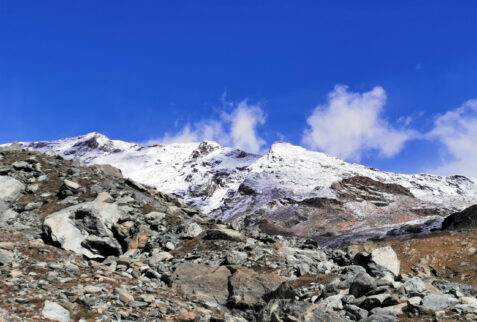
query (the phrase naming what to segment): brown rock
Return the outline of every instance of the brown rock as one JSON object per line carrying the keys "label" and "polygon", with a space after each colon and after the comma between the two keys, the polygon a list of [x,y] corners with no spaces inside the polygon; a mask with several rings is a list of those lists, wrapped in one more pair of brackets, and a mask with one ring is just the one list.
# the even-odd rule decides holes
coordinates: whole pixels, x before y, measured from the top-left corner
{"label": "brown rock", "polygon": [[224,266],[209,266],[204,264],[188,263],[183,263],[178,266],[172,276],[172,286],[179,289],[187,294],[193,295],[198,298],[213,304],[226,304],[229,295],[228,288],[228,279],[230,275],[230,271]]}
{"label": "brown rock", "polygon": [[229,287],[231,291],[230,298],[233,305],[240,307],[253,307],[262,306],[265,304],[263,297],[267,294],[275,291],[280,285],[280,284],[286,280],[285,278],[275,274],[261,274],[247,268],[241,267],[233,266],[229,268],[234,272],[229,281]]}

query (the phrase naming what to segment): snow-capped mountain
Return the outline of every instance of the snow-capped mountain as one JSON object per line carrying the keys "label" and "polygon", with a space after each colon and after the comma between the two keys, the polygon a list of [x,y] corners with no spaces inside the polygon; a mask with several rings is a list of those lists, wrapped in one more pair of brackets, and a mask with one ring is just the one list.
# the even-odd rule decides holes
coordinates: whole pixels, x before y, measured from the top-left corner
{"label": "snow-capped mountain", "polygon": [[110,164],[122,170],[124,176],[155,187],[161,191],[178,195],[210,215],[226,220],[239,219],[247,224],[257,224],[265,231],[283,234],[294,234],[316,238],[326,245],[350,239],[360,239],[418,233],[440,226],[443,216],[477,203],[477,180],[461,176],[410,175],[386,172],[356,164],[351,164],[319,152],[314,152],[286,143],[274,143],[268,153],[262,156],[222,146],[214,142],[206,141],[199,143],[180,143],[146,146],[110,139],[98,133],[90,133],[83,136],[47,142],[21,143],[27,148],[43,151],[52,150],[68,159],[78,159],[87,164]]}

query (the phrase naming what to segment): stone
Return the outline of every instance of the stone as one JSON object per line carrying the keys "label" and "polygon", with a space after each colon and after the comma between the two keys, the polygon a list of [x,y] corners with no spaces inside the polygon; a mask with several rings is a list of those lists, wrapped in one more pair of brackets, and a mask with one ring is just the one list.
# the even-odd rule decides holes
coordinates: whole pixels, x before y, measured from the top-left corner
{"label": "stone", "polygon": [[389,245],[385,247],[379,248],[372,251],[370,261],[390,271],[395,275],[399,275],[400,269],[400,262],[395,252]]}
{"label": "stone", "polygon": [[170,251],[174,250],[175,248],[174,244],[170,242],[167,242],[165,246],[166,249]]}
{"label": "stone", "polygon": [[193,295],[198,298],[213,306],[222,305],[226,304],[229,295],[228,284],[230,273],[226,266],[209,266],[204,264],[192,263],[183,263],[178,265],[171,277],[172,286],[182,291],[187,294]]}
{"label": "stone", "polygon": [[458,300],[449,296],[433,294],[431,293],[432,294],[427,294],[423,297],[422,301],[422,305],[427,308],[435,311],[442,310],[449,310],[456,306],[459,302]]}
{"label": "stone", "polygon": [[43,306],[42,312],[42,316],[47,319],[49,319],[55,321],[64,322],[68,322],[70,319],[70,315],[69,311],[62,306],[54,302],[49,301],[45,301],[44,308]]}
{"label": "stone", "polygon": [[246,261],[248,257],[247,253],[239,251],[233,251],[226,255],[226,261],[228,265],[238,265],[242,264]]}
{"label": "stone", "polygon": [[105,175],[110,176],[116,178],[123,178],[122,171],[119,169],[113,166],[106,164],[101,164],[97,165],[94,165],[94,166],[102,171]]}
{"label": "stone", "polygon": [[167,261],[173,258],[173,254],[172,256],[169,252],[157,252],[159,253],[154,253],[148,260],[150,266],[157,266],[162,262]]}
{"label": "stone", "polygon": [[239,308],[247,307],[251,308],[264,305],[263,298],[265,294],[268,294],[276,290],[286,279],[276,274],[260,274],[250,269],[236,266],[232,266],[229,268],[233,271],[233,275],[229,279],[228,287],[230,292],[230,300],[233,305]]}
{"label": "stone", "polygon": [[195,223],[189,223],[185,228],[185,232],[181,235],[186,238],[194,238],[200,235],[203,231],[202,227],[199,224]]}
{"label": "stone", "polygon": [[13,168],[17,170],[23,170],[30,171],[32,169],[31,165],[24,161],[17,161],[13,163],[12,164]]}
{"label": "stone", "polygon": [[55,151],[50,149],[46,151],[45,152],[44,154],[51,157],[56,157],[57,155]]}
{"label": "stone", "polygon": [[361,321],[366,322],[396,322],[397,320],[396,316],[392,314],[380,313],[376,313],[367,318]]}
{"label": "stone", "polygon": [[348,316],[354,320],[362,320],[367,318],[368,316],[368,312],[365,310],[357,306],[348,304],[344,306],[344,310],[346,311]]}
{"label": "stone", "polygon": [[[1,210],[0,213],[0,222],[10,220],[8,219],[12,219],[18,216],[18,213],[11,209],[7,209],[2,212]],[[0,203],[1,205],[1,200]]]}
{"label": "stone", "polygon": [[103,192],[98,193],[95,200],[97,202],[103,202],[110,203],[114,202],[114,200],[112,196],[107,192],[105,191],[101,191]]}
{"label": "stone", "polygon": [[422,302],[422,298],[418,296],[414,296],[414,297],[409,298],[407,301],[408,304],[413,306],[417,306],[421,304]]}
{"label": "stone", "polygon": [[349,291],[349,294],[353,295],[357,298],[358,298],[372,290],[376,288],[375,280],[369,275],[366,273],[359,273],[355,278],[351,284]]}
{"label": "stone", "polygon": [[211,229],[206,231],[206,239],[231,240],[234,241],[240,241],[244,240],[244,236],[239,232],[231,229],[223,228],[219,228],[221,229]]}
{"label": "stone", "polygon": [[0,266],[9,264],[13,261],[14,257],[14,254],[10,251],[4,249],[0,249]]}
{"label": "stone", "polygon": [[381,307],[385,300],[389,298],[391,296],[388,294],[376,294],[378,295],[373,295],[366,298],[364,302],[362,303],[361,307],[369,311],[377,307]]}
{"label": "stone", "polygon": [[414,277],[410,279],[406,281],[405,281],[403,285],[407,293],[411,295],[411,296],[418,295],[424,293],[427,289],[425,284],[420,277]]}
{"label": "stone", "polygon": [[473,297],[468,297],[464,296],[460,298],[460,302],[461,304],[465,304],[477,306],[477,298]]}
{"label": "stone", "polygon": [[477,305],[467,304],[458,304],[452,309],[455,311],[459,313],[460,314],[477,314]]}
{"label": "stone", "polygon": [[0,176],[0,201],[9,202],[11,202],[17,199],[25,189],[25,185],[19,181],[9,176]]}
{"label": "stone", "polygon": [[77,183],[73,181],[65,179],[64,181],[64,185],[69,189],[74,191],[78,190],[81,186]]}
{"label": "stone", "polygon": [[[103,258],[112,255],[108,252],[113,250],[113,253],[121,252],[121,247],[114,238],[111,230],[112,224],[124,215],[118,206],[114,204],[102,203],[93,201],[84,203],[66,208],[50,215],[45,218],[43,225],[43,229],[50,240],[59,244],[63,248],[85,256],[89,258]],[[108,247],[103,250],[103,246]]]}
{"label": "stone", "polygon": [[121,301],[125,303],[133,302],[134,301],[134,297],[126,290],[122,288],[116,288],[115,291]]}
{"label": "stone", "polygon": [[279,299],[275,299],[268,302],[264,309],[260,312],[259,321],[266,322],[272,322],[285,321],[294,322],[300,321],[305,322],[324,321],[343,322],[348,320],[333,312],[326,312],[320,309],[318,305],[300,301]]}

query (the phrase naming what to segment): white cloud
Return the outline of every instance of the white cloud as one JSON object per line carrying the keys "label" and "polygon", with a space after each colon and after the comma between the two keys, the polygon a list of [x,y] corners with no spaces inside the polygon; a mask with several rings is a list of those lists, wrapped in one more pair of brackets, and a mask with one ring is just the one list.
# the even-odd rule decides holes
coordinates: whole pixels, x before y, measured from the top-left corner
{"label": "white cloud", "polygon": [[265,116],[260,106],[258,105],[250,105],[245,101],[241,101],[236,108],[230,115],[224,115],[224,119],[230,121],[230,136],[233,146],[248,151],[256,153],[260,151],[261,147],[267,142],[258,136],[256,130],[256,126],[265,124]]}
{"label": "white cloud", "polygon": [[216,120],[206,120],[187,125],[178,132],[174,134],[167,133],[161,138],[149,141],[145,144],[197,142],[205,140],[215,141],[225,146],[232,146],[253,153],[258,153],[266,142],[257,134],[257,127],[264,124],[266,117],[260,105],[251,105],[245,100],[237,104],[225,101],[225,97],[221,97],[225,107],[233,107],[233,111],[229,113],[223,112],[220,118]]}
{"label": "white cloud", "polygon": [[362,93],[347,92],[347,86],[336,86],[334,90],[329,93],[327,104],[317,106],[307,121],[309,127],[304,133],[302,140],[303,144],[312,149],[318,150],[345,159],[359,161],[364,152],[372,150],[378,151],[381,157],[392,157],[401,151],[405,142],[415,136],[416,132],[409,130],[399,130],[392,127],[382,116],[383,108],[386,101],[386,94],[383,88],[378,86],[368,92]]}
{"label": "white cloud", "polygon": [[439,167],[430,171],[445,175],[460,174],[477,177],[477,98],[466,102],[460,107],[454,110],[448,112],[438,117],[435,121],[433,130],[427,134],[427,138],[439,140],[445,146],[444,164]]}

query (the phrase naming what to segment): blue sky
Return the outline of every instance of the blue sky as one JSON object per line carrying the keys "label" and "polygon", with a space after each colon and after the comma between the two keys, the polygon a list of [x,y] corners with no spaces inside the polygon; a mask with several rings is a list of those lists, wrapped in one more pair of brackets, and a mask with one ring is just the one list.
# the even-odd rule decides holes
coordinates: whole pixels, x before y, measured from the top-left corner
{"label": "blue sky", "polygon": [[477,25],[475,19],[476,1],[401,1],[394,4],[383,1],[100,1],[0,1],[0,142],[19,140],[49,140],[97,131],[118,139],[140,142],[212,138],[226,144],[263,152],[275,141],[284,140],[385,170],[408,172],[462,173],[477,176],[473,160],[477,160],[477,108],[472,100],[477,97]]}

